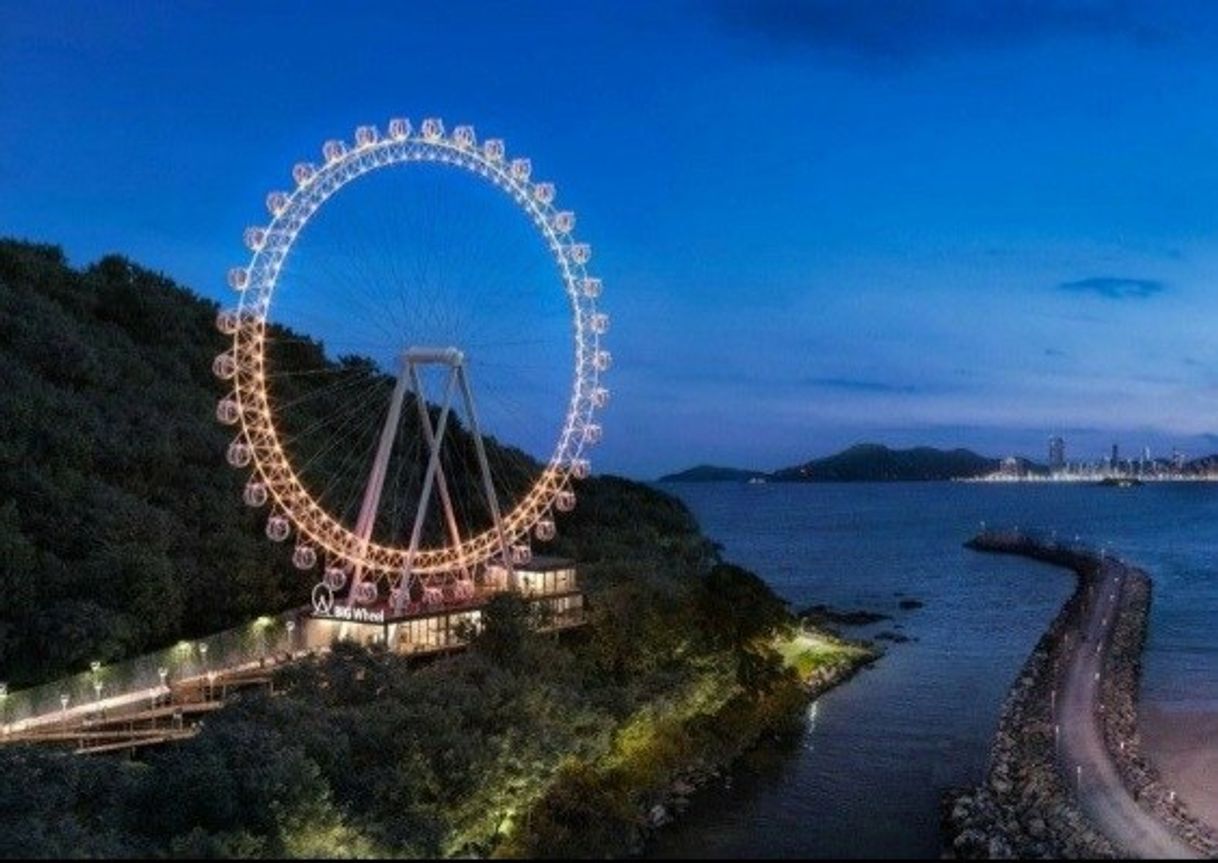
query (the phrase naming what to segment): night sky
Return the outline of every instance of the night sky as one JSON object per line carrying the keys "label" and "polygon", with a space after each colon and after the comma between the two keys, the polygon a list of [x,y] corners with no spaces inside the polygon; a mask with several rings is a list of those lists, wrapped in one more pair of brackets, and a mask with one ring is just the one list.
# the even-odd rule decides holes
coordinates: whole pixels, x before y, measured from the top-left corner
{"label": "night sky", "polygon": [[504,139],[559,186],[560,201],[577,212],[613,317],[614,390],[595,467],[645,478],[701,461],[773,469],[861,440],[969,446],[995,456],[1016,450],[1042,459],[1049,434],[1064,434],[1071,458],[1098,457],[1116,440],[1127,450],[1218,452],[1218,290],[1218,3],[811,1],[677,3],[54,3],[9,1],[0,20],[0,234],[62,244],[77,265],[116,250],[226,302],[225,270],[244,261],[242,228],[265,221],[264,193],[290,186],[290,165],[363,123],[437,115]]}

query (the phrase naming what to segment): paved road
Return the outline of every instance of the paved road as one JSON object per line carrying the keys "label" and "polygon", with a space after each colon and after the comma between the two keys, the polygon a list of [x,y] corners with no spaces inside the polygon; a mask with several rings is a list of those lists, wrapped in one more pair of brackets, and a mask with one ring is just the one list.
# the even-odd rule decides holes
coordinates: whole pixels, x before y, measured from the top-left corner
{"label": "paved road", "polygon": [[1088,604],[1081,645],[1077,633],[1072,633],[1069,657],[1059,677],[1056,706],[1060,735],[1059,753],[1065,775],[1078,788],[1080,807],[1110,839],[1135,857],[1164,859],[1197,858],[1201,856],[1176,836],[1167,826],[1141,808],[1125,788],[1104,743],[1097,710],[1103,654],[1108,650],[1115,625],[1115,612],[1127,573],[1126,566],[1110,560],[1105,565],[1100,579],[1092,589],[1096,594]]}

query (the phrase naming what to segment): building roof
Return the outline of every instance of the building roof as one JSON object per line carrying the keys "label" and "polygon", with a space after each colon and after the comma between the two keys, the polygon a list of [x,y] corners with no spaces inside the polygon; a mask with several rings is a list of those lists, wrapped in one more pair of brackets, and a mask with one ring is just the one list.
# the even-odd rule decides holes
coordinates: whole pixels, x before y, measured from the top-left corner
{"label": "building roof", "polygon": [[523,572],[542,572],[566,569],[571,569],[575,567],[575,561],[569,558],[544,555],[536,555],[527,563],[514,566],[515,570]]}

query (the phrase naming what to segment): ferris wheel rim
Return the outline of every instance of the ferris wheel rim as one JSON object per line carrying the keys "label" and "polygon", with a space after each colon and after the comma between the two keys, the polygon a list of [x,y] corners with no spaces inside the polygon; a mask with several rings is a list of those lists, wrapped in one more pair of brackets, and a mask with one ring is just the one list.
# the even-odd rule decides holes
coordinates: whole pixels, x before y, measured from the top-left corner
{"label": "ferris wheel rim", "polygon": [[[359,568],[368,576],[396,576],[405,571],[426,576],[480,566],[502,556],[504,535],[514,547],[553,511],[555,502],[588,467],[582,453],[600,434],[593,420],[608,355],[601,347],[603,313],[597,310],[601,282],[588,274],[589,247],[573,236],[573,214],[557,209],[553,184],[533,181],[529,159],[509,158],[501,140],[476,141],[471,127],[459,126],[446,135],[439,120],[425,120],[421,129],[413,135],[406,121],[393,120],[385,137],[369,126],[357,128],[355,146],[331,140],[322,148],[327,161],[321,166],[302,164],[295,168],[296,188],[290,193],[272,193],[267,199],[272,218],[267,227],[246,229],[246,240],[253,253],[246,268],[230,272],[230,284],[240,292],[231,350],[233,397],[239,419],[237,443],[245,444],[254,473],[264,485],[275,512],[288,517],[300,536],[338,562]],[[559,278],[571,305],[574,370],[565,419],[553,451],[536,481],[502,516],[501,529],[495,525],[462,538],[460,543],[409,550],[400,546],[363,539],[331,513],[305,487],[283,449],[266,385],[265,358],[267,319],[282,267],[302,231],[328,200],[353,181],[384,168],[415,163],[437,163],[462,169],[506,193],[529,218],[558,268]]]}

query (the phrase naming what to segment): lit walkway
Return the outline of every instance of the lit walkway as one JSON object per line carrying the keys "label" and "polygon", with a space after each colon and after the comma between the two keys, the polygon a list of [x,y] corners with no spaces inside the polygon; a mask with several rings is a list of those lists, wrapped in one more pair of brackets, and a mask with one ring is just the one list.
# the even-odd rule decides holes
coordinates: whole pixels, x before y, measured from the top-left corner
{"label": "lit walkway", "polygon": [[229,692],[254,687],[271,687],[274,669],[285,662],[266,660],[218,670],[158,686],[48,712],[7,726],[0,736],[0,745],[33,744],[68,746],[80,754],[122,751],[188,738],[198,732],[202,718],[223,706]]}
{"label": "lit walkway", "polygon": [[1057,721],[1060,727],[1060,759],[1067,778],[1077,790],[1080,807],[1113,842],[1136,857],[1164,859],[1199,858],[1199,854],[1175,835],[1169,827],[1141,807],[1127,790],[1105,745],[1098,711],[1101,674],[1104,654],[1109,650],[1127,569],[1124,564],[1109,560],[1104,563],[1093,590],[1099,594],[1089,599],[1081,633],[1072,631],[1070,649],[1057,682]]}

